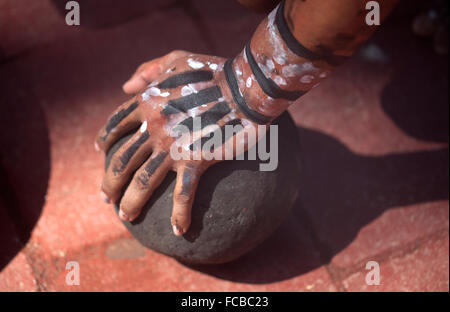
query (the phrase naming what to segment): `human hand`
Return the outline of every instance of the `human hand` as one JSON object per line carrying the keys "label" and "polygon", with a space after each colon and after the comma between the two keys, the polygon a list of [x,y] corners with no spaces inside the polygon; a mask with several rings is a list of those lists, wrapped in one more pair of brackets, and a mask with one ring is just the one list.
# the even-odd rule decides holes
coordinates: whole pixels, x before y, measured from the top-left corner
{"label": "human hand", "polygon": [[[219,57],[194,54],[183,51],[175,51],[164,56],[141,65],[131,79],[123,85],[124,91],[131,94],[139,92],[115,111],[98,134],[96,146],[105,152],[119,139],[135,129],[140,128],[113,156],[102,182],[102,192],[109,201],[120,203],[119,217],[124,220],[132,221],[139,215],[142,208],[170,170],[177,172],[176,185],[174,190],[171,222],[175,235],[183,235],[188,230],[191,219],[191,210],[197,185],[202,174],[208,167],[219,161],[230,158],[245,151],[256,143],[258,135],[262,135],[266,131],[257,128],[258,123],[249,118],[256,118],[260,124],[271,122],[269,118],[251,110],[247,105],[242,112],[243,98],[231,62]],[[219,145],[210,146],[206,142],[211,136],[219,138]],[[234,133],[228,135],[225,130],[227,125],[234,127]],[[128,184],[122,196],[123,188]]]}

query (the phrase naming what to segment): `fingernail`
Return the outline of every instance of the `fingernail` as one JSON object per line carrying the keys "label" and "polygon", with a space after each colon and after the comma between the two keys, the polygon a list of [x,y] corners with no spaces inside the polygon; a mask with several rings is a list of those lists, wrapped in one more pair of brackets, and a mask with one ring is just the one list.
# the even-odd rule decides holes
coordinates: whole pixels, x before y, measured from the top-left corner
{"label": "fingernail", "polygon": [[125,221],[130,221],[130,219],[127,214],[125,214],[120,208],[119,213],[119,218]]}
{"label": "fingernail", "polygon": [[103,191],[100,191],[100,194],[105,203],[109,203],[108,204],[111,202],[109,198],[107,196]]}
{"label": "fingernail", "polygon": [[94,147],[97,152],[100,152],[100,148],[97,142],[94,142]]}
{"label": "fingernail", "polygon": [[183,232],[181,228],[176,225],[173,225],[173,231],[176,236],[182,236],[183,234]]}

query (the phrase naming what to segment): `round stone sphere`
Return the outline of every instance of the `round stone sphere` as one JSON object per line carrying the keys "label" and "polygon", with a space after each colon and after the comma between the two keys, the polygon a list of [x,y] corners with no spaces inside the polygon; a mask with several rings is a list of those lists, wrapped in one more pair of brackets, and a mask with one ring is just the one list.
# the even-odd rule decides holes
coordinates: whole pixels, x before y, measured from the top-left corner
{"label": "round stone sphere", "polygon": [[[173,234],[171,225],[172,199],[176,174],[171,171],[161,185],[157,188],[137,219],[132,222],[123,222],[134,237],[143,245],[153,250],[175,258],[182,262],[194,264],[213,264],[229,262],[243,255],[258,245],[272,234],[288,214],[297,196],[299,185],[299,156],[298,131],[292,119],[286,112],[272,124],[278,125],[278,152],[270,157],[278,157],[278,167],[273,171],[260,171],[260,164],[269,161],[253,160],[248,160],[248,151],[243,160],[226,160],[209,167],[201,177],[196,193],[192,211],[191,226],[181,238]],[[114,153],[131,135],[130,134],[117,142],[107,153],[106,166]],[[276,147],[268,132],[265,138],[267,151]]]}

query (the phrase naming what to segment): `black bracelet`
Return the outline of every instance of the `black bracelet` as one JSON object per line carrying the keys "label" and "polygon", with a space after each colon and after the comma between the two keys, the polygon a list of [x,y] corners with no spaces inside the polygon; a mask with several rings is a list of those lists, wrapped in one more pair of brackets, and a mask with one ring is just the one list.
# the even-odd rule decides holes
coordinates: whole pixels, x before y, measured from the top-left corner
{"label": "black bracelet", "polygon": [[331,65],[336,66],[342,64],[348,57],[342,56],[338,56],[328,52],[324,55],[318,54],[310,50],[301,44],[294,36],[290,30],[284,16],[284,12],[285,0],[283,0],[277,9],[275,20],[275,23],[281,36],[288,47],[293,53],[300,57],[310,60],[323,60]]}
{"label": "black bracelet", "polygon": [[245,54],[247,58],[250,67],[256,79],[264,93],[273,98],[282,98],[290,101],[294,101],[307,92],[303,91],[290,91],[281,89],[272,79],[265,76],[258,64],[254,58],[250,49],[250,43],[248,43],[245,48]]}
{"label": "black bracelet", "polygon": [[240,109],[246,117],[255,122],[259,124],[266,124],[271,121],[271,117],[263,115],[249,107],[241,94],[239,90],[238,83],[234,74],[232,67],[232,59],[228,59],[224,65],[224,70],[227,82],[231,92],[234,100],[237,104]]}

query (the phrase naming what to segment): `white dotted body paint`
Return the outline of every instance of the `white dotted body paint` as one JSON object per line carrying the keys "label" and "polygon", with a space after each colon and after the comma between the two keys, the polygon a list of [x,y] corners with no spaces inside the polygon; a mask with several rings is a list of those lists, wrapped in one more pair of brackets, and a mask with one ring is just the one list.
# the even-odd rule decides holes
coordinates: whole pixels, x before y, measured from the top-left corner
{"label": "white dotted body paint", "polygon": [[243,125],[244,129],[245,127],[253,125],[253,123],[247,119],[245,118],[241,118],[241,124]]}
{"label": "white dotted body paint", "polygon": [[143,133],[147,130],[147,121],[144,121],[141,126],[140,128],[140,132]]}
{"label": "white dotted body paint", "polygon": [[260,97],[260,109],[263,114],[271,114],[274,100],[272,97],[264,95],[261,99]]}
{"label": "white dotted body paint", "polygon": [[201,62],[193,60],[194,59],[189,58],[187,61],[188,65],[192,68],[195,69],[199,69],[205,66],[204,65],[202,62]]}
{"label": "white dotted body paint", "polygon": [[190,84],[192,83],[188,84],[188,86],[193,92],[194,93],[198,93],[198,89],[195,88],[195,86],[199,87],[201,89],[206,88],[206,87],[205,83],[203,83],[199,82],[201,83]]}
{"label": "white dotted body paint", "polygon": [[258,66],[259,66],[263,73],[266,77],[270,77],[270,71],[266,65],[259,62],[257,62]]}
{"label": "white dotted body paint", "polygon": [[200,107],[196,107],[189,110],[188,109],[187,115],[191,117],[195,117],[199,115],[204,111],[204,109],[200,108],[204,106],[202,104]]}
{"label": "white dotted body paint", "polygon": [[160,89],[155,87],[151,87],[150,89],[145,92],[149,91],[147,92],[152,96],[157,96],[166,97],[170,95],[170,93],[168,92],[163,92],[162,94]]}
{"label": "white dotted body paint", "polygon": [[229,113],[228,116],[230,119],[231,120],[237,119],[236,118],[236,116],[234,111],[233,111]]}
{"label": "white dotted body paint", "polygon": [[284,65],[286,62],[287,58],[287,54],[285,50],[284,51],[283,43],[280,38],[280,37],[277,32],[274,22],[276,11],[278,10],[279,4],[268,16],[267,28],[269,31],[269,42],[271,43],[273,50],[274,48],[274,53],[273,60],[280,65]]}
{"label": "white dotted body paint", "polygon": [[[274,74],[275,70],[275,65],[272,59],[271,60],[270,58],[265,60],[265,63],[260,63],[262,62],[257,61],[257,63],[259,67],[262,71],[265,77],[272,79],[272,75]],[[286,81],[282,78],[278,76],[277,76],[274,78],[278,77],[279,82],[281,78],[284,82]],[[256,53],[256,58],[260,58],[260,55]],[[281,83],[276,83],[279,84]]]}
{"label": "white dotted body paint", "polygon": [[249,88],[251,87],[252,83],[252,78],[250,77],[248,77],[246,81],[246,87]]}
{"label": "white dotted body paint", "polygon": [[197,93],[198,91],[190,84],[187,85],[182,87],[181,91],[181,95],[184,96],[185,96],[189,95],[193,93]]}
{"label": "white dotted body paint", "polygon": [[[243,94],[240,87],[239,86],[238,84],[238,90],[240,94],[240,96],[243,96]],[[240,82],[242,82],[241,80]]]}
{"label": "white dotted body paint", "polygon": [[220,71],[218,72],[223,71],[224,63],[222,63],[218,64],[217,72],[218,71]]}
{"label": "white dotted body paint", "polygon": [[190,94],[192,94],[192,90],[188,87],[190,86],[183,86],[181,90],[181,94],[182,96],[186,96]]}
{"label": "white dotted body paint", "polygon": [[275,67],[274,62],[270,59],[269,58],[266,62],[266,65],[269,71],[273,71]]}
{"label": "white dotted body paint", "polygon": [[150,96],[145,92],[141,94],[141,97],[143,101],[145,101],[149,100]]}
{"label": "white dotted body paint", "polygon": [[149,91],[149,94],[153,96],[158,96],[161,92],[159,91],[161,90],[155,87],[151,87],[148,91]]}
{"label": "white dotted body paint", "polygon": [[215,71],[216,69],[217,71],[218,65],[214,63],[213,63],[209,65],[209,68]]}
{"label": "white dotted body paint", "polygon": [[312,75],[305,75],[301,77],[300,80],[301,83],[307,84],[311,83],[314,79],[315,77]]}
{"label": "white dotted body paint", "polygon": [[238,90],[241,96],[243,96],[243,94],[241,88],[245,88],[246,83],[245,83],[242,71],[241,70],[238,65],[239,64],[235,64],[234,66],[234,70],[238,84]]}
{"label": "white dotted body paint", "polygon": [[304,74],[313,73],[317,72],[319,70],[310,62],[304,62],[306,63],[298,64],[290,64],[282,67],[282,74],[286,77],[292,77],[299,76]]}
{"label": "white dotted body paint", "polygon": [[274,82],[278,85],[286,85],[287,83],[285,79],[280,76],[277,75],[274,79]]}
{"label": "white dotted body paint", "polygon": [[173,128],[189,116],[187,113],[182,113],[178,114],[175,114],[169,117],[166,124],[162,126],[165,133],[169,136],[177,137],[173,132]]}

